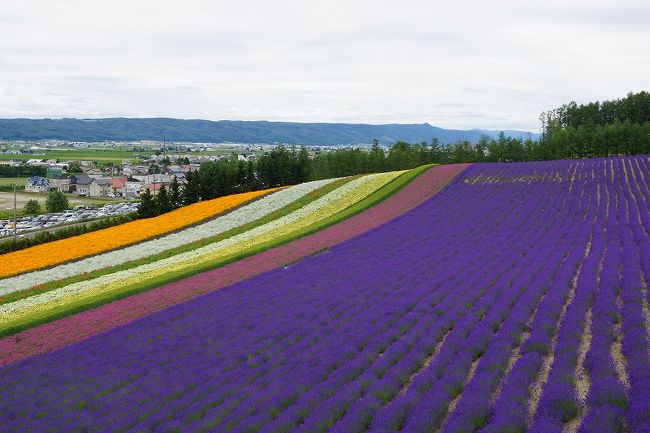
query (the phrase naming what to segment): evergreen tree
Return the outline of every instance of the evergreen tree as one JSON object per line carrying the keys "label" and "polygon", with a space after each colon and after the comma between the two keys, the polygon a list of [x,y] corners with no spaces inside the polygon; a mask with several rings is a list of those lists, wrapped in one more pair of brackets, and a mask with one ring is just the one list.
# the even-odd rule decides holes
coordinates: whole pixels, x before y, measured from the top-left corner
{"label": "evergreen tree", "polygon": [[156,216],[160,213],[155,199],[147,187],[140,195],[140,204],[138,208],[138,213],[141,218],[147,218]]}
{"label": "evergreen tree", "polygon": [[173,206],[166,188],[163,184],[159,190],[155,198],[157,207],[160,214],[162,214],[171,211],[173,208]]}
{"label": "evergreen tree", "polygon": [[186,175],[186,184],[184,190],[184,204],[190,204],[198,202],[200,198],[200,188],[199,177],[198,172],[194,171],[189,171]]}
{"label": "evergreen tree", "polygon": [[169,196],[171,204],[173,209],[175,209],[183,205],[184,199],[183,195],[183,191],[178,180],[176,176],[173,176],[170,186]]}

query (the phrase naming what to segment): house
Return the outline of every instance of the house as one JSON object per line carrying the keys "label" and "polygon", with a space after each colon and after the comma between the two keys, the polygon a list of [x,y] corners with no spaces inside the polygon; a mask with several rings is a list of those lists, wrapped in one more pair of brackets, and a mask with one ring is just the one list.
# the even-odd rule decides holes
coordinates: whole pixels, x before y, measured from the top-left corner
{"label": "house", "polygon": [[105,178],[94,178],[89,186],[89,196],[99,197],[102,196],[107,196],[108,194],[113,192],[112,185],[112,179],[107,177]]}
{"label": "house", "polygon": [[86,196],[90,195],[90,185],[94,179],[86,175],[74,175],[70,177],[71,183],[71,191],[75,191],[79,195],[86,195]]}
{"label": "house", "polygon": [[50,186],[50,190],[55,190],[66,193],[70,192],[71,186],[71,180],[62,176],[60,177],[56,177],[48,179]]}
{"label": "house", "polygon": [[127,198],[135,198],[139,197],[141,191],[144,186],[144,182],[140,180],[130,177],[125,181],[124,188],[123,196]]}
{"label": "house", "polygon": [[121,196],[125,196],[125,191],[126,183],[128,179],[127,177],[121,177],[117,178],[113,178],[112,181],[111,187],[114,194],[117,195]]}
{"label": "house", "polygon": [[50,184],[48,180],[41,176],[32,176],[27,179],[27,182],[25,187],[25,191],[32,192],[38,192],[42,193],[50,191]]}
{"label": "house", "polygon": [[101,169],[95,168],[82,168],[83,173],[91,177],[99,177],[103,176],[103,172]]}

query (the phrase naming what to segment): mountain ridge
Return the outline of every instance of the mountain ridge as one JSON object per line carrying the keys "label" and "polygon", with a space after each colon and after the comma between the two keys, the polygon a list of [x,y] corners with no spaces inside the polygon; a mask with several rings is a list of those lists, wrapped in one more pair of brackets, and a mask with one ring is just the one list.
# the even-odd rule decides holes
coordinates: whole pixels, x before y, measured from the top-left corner
{"label": "mountain ridge", "polygon": [[[483,134],[495,138],[499,131],[476,129],[467,130],[447,129],[433,126],[428,123],[410,124],[391,123],[387,124],[343,123],[311,122],[307,123],[293,122],[226,120],[213,121],[200,119],[152,118],[134,118],[116,117],[93,119],[66,118],[56,119],[49,118],[39,119],[18,118],[14,119],[0,119],[0,140],[28,140],[55,139],[75,141],[107,141],[162,140],[164,131],[166,139],[170,141],[259,143],[272,144],[276,143],[314,145],[361,145],[370,143],[377,138],[381,144],[388,145],[400,140],[411,142],[429,142],[436,137],[443,145],[462,139],[477,142]],[[537,139],[538,134],[527,131],[505,130],[507,136]]]}

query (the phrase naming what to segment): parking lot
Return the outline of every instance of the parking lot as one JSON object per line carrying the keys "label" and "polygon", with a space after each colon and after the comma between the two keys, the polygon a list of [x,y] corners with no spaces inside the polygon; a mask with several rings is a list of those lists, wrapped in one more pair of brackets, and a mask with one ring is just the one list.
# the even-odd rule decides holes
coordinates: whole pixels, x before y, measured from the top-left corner
{"label": "parking lot", "polygon": [[[24,233],[29,231],[52,227],[95,219],[118,215],[122,215],[136,211],[139,203],[135,202],[120,202],[118,203],[112,203],[101,206],[95,206],[79,205],[70,210],[59,213],[52,213],[35,216],[26,216],[22,217],[17,220],[16,229],[16,233]],[[13,220],[0,220],[0,237],[13,236],[14,230],[14,224]]]}

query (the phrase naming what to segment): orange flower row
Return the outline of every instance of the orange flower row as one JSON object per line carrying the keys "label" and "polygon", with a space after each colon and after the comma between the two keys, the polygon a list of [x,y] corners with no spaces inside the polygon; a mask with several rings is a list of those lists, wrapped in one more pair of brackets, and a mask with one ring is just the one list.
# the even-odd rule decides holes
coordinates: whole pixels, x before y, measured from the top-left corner
{"label": "orange flower row", "polygon": [[6,277],[55,265],[88,256],[122,247],[171,232],[196,223],[222,212],[240,205],[250,200],[278,189],[266,190],[237,194],[200,202],[180,208],[165,214],[152,218],[136,220],[131,222],[69,238],[50,242],[0,256],[0,278]]}

